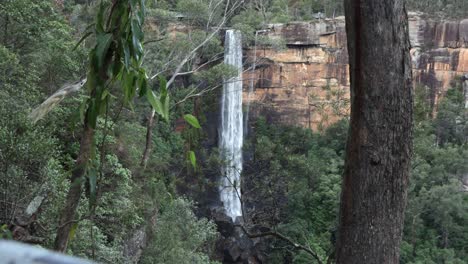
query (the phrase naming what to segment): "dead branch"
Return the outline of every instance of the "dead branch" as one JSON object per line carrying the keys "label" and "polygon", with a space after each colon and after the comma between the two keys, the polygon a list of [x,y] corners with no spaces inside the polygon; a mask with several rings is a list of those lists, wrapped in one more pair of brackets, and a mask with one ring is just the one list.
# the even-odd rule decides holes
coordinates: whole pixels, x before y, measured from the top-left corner
{"label": "dead branch", "polygon": [[49,97],[29,114],[29,117],[32,121],[34,123],[41,119],[65,98],[74,93],[79,91],[83,87],[87,80],[86,78],[78,81],[71,84],[67,84],[62,87]]}
{"label": "dead branch", "polygon": [[324,264],[324,263],[317,254],[311,249],[310,248],[300,244],[296,243],[295,241],[288,237],[276,231],[270,230],[270,231],[253,234],[249,233],[247,229],[242,225],[235,225],[236,227],[240,227],[246,235],[250,238],[257,238],[271,236],[275,237],[281,240],[286,242],[294,247],[295,249],[304,251],[310,255],[315,259],[316,259],[319,264]]}

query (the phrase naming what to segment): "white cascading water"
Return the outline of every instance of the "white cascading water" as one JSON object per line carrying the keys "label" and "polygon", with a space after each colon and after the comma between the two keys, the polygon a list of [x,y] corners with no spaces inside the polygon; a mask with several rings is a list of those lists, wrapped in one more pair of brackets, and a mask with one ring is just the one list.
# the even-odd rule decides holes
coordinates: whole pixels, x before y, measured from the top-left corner
{"label": "white cascading water", "polygon": [[221,102],[221,118],[219,147],[221,151],[221,159],[225,162],[222,168],[222,175],[220,187],[220,198],[223,203],[226,213],[235,222],[237,216],[242,216],[240,181],[240,176],[242,169],[243,122],[242,103],[242,52],[241,35],[239,31],[227,30],[225,38],[225,46],[224,63],[233,66],[237,71],[237,76],[233,77],[226,81],[223,86],[223,90]]}

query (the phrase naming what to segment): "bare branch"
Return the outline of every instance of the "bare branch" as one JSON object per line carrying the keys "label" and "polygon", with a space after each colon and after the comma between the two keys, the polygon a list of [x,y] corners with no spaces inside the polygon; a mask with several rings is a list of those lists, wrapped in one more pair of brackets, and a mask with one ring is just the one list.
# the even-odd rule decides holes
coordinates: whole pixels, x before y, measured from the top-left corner
{"label": "bare branch", "polygon": [[297,243],[290,238],[276,231],[271,230],[266,232],[259,233],[253,234],[249,233],[247,229],[242,225],[234,225],[241,228],[246,235],[250,238],[257,238],[271,236],[281,239],[281,240],[286,242],[291,245],[296,249],[304,251],[310,255],[315,259],[316,259],[319,264],[323,264],[323,262],[319,256],[313,251],[310,248],[303,245]]}
{"label": "bare branch", "polygon": [[34,123],[41,119],[65,98],[74,93],[79,91],[83,87],[87,80],[86,78],[83,79],[71,84],[67,84],[58,90],[32,111],[29,115],[29,117],[32,121]]}

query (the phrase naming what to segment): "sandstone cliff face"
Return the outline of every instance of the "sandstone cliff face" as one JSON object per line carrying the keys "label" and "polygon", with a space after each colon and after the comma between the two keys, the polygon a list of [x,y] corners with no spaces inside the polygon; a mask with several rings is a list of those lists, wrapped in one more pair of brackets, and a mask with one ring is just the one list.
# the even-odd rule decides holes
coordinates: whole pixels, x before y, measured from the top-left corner
{"label": "sandstone cliff face", "polygon": [[[290,125],[297,125],[314,129],[327,126],[349,113],[349,74],[344,17],[313,22],[300,22],[285,24],[273,24],[264,35],[274,39],[284,39],[287,48],[280,50],[258,47],[254,56],[254,49],[246,50],[246,65],[253,66],[253,61],[256,57],[255,70],[244,73],[244,101],[252,103],[250,113],[253,117],[261,115],[272,121]],[[447,89],[454,78],[468,73],[468,19],[457,21],[438,21],[432,20],[419,13],[409,13],[409,24],[413,64],[414,84],[426,86],[431,94],[431,102],[435,109],[439,97]],[[254,92],[248,97],[248,90],[252,84]]]}

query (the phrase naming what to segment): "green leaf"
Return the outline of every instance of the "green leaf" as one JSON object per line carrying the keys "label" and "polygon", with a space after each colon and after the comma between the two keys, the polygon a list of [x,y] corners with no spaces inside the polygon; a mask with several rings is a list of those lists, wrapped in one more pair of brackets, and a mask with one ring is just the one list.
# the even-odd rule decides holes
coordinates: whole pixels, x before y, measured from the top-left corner
{"label": "green leaf", "polygon": [[141,43],[139,39],[134,35],[133,35],[132,39],[133,43],[133,46],[135,54],[135,59],[138,61],[140,57],[143,52],[143,48]]}
{"label": "green leaf", "polygon": [[161,102],[163,106],[164,119],[167,121],[169,120],[169,108],[170,102],[169,98],[170,99],[168,94],[167,93],[165,97],[163,101],[163,98],[161,98]]}
{"label": "green leaf", "polygon": [[120,23],[119,27],[121,32],[128,32],[128,30],[130,26],[128,23],[129,18],[130,19],[129,15],[129,11],[128,8],[123,8],[123,11],[122,9],[120,19]]}
{"label": "green leaf", "polygon": [[186,114],[185,116],[184,114],[184,118],[186,121],[188,123],[193,127],[198,129],[202,128],[201,127],[196,117],[190,114]]}
{"label": "green leaf", "polygon": [[124,56],[124,62],[126,70],[130,69],[129,68],[130,62],[130,50],[128,44],[123,40],[122,39],[123,44]]}
{"label": "green leaf", "polygon": [[137,9],[136,8],[137,1],[135,0],[131,0],[129,1],[130,3],[131,9],[133,10]]}
{"label": "green leaf", "polygon": [[151,89],[147,89],[147,91],[146,96],[149,102],[155,111],[157,113],[164,118],[164,114],[163,107],[161,103],[159,98],[157,98],[153,91]]}
{"label": "green leaf", "polygon": [[140,97],[144,96],[147,92],[147,85],[148,87],[147,82],[147,77],[146,79],[144,75],[143,77],[140,78],[140,83],[139,88],[140,86],[139,95]]}
{"label": "green leaf", "polygon": [[97,99],[93,98],[89,101],[89,105],[87,111],[87,121],[90,126],[94,129],[96,128],[96,125],[98,113],[99,108],[97,106],[96,100]]}
{"label": "green leaf", "polygon": [[106,55],[112,41],[112,34],[108,33],[106,34],[98,34],[97,37],[96,42],[97,40],[96,49],[96,56],[98,61],[98,67],[102,67],[103,63],[104,63],[104,59]]}
{"label": "green leaf", "polygon": [[140,9],[138,13],[139,20],[140,20],[143,25],[144,21],[146,15],[146,11],[145,0],[140,0]]}
{"label": "green leaf", "polygon": [[141,29],[141,22],[136,19],[132,19],[131,23],[131,27],[133,34],[133,36],[137,38],[138,40],[142,39],[143,35],[143,33]]}
{"label": "green leaf", "polygon": [[[146,96],[156,113],[158,113],[161,117],[167,121],[169,120],[169,112],[170,98],[166,88],[167,83],[165,79],[163,78],[159,78],[160,82],[160,89],[161,93],[157,97],[151,89],[147,89]],[[146,74],[145,77],[146,79]]]}
{"label": "green leaf", "polygon": [[159,81],[159,86],[161,91],[161,95],[162,97],[166,97],[168,93],[167,90],[167,80],[162,76],[160,76],[158,77]]}
{"label": "green leaf", "polygon": [[161,95],[160,94],[160,99],[163,109],[163,114],[164,112],[163,118],[164,116],[167,121],[169,118],[169,107],[170,103],[169,96],[167,88],[167,83],[166,79],[162,76],[159,76],[159,84]]}
{"label": "green leaf", "polygon": [[195,170],[196,168],[196,156],[194,151],[189,151],[188,153],[189,155],[189,159],[191,163]]}
{"label": "green leaf", "polygon": [[126,73],[123,80],[122,87],[124,95],[124,102],[127,103],[131,103],[131,101],[133,97],[135,89],[134,87],[135,87],[137,81],[137,77],[132,73],[134,72],[131,72],[127,74]]}
{"label": "green leaf", "polygon": [[106,90],[104,90],[101,96],[101,100],[103,100],[108,96],[111,94],[109,92],[106,88]]}
{"label": "green leaf", "polygon": [[96,18],[96,30],[99,34],[100,33],[104,32],[104,11],[106,10],[107,4],[104,4],[104,1],[100,1],[100,4],[98,12]]}
{"label": "green leaf", "polygon": [[76,231],[78,227],[78,223],[73,223],[70,230],[69,234],[68,238],[69,236],[69,241],[72,241],[76,233]]}

